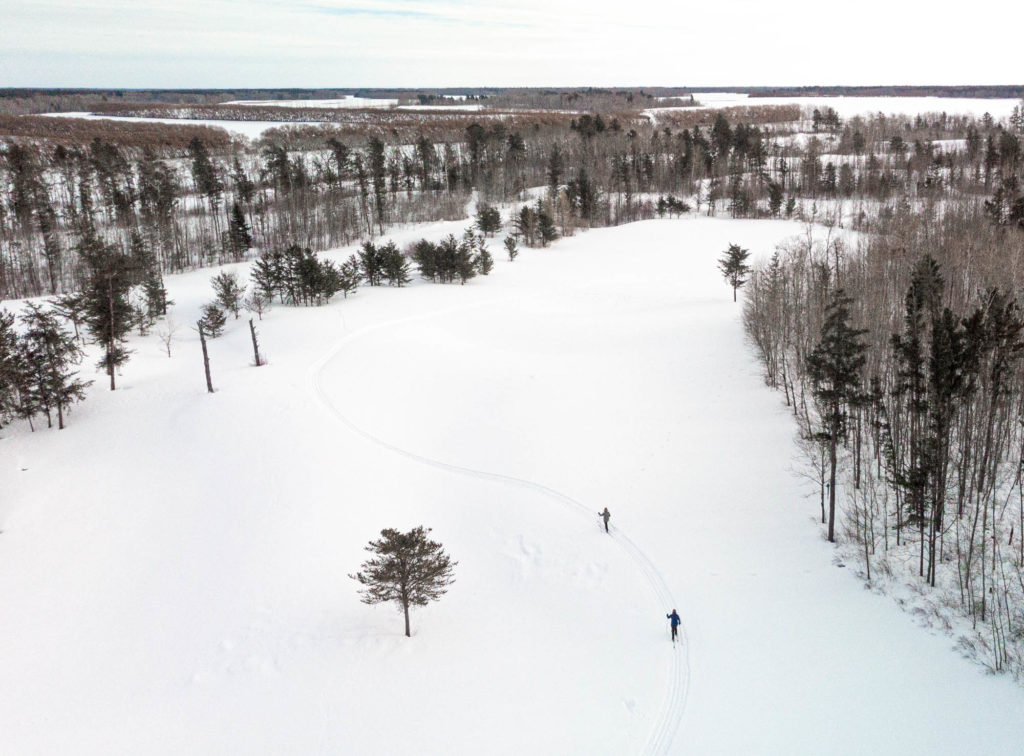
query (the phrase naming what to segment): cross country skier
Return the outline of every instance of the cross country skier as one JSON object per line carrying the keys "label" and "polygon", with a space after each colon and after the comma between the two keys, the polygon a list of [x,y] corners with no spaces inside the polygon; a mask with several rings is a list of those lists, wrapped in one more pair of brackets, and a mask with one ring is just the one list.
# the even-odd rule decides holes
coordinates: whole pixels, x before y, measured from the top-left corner
{"label": "cross country skier", "polygon": [[606,506],[603,511],[598,514],[604,521],[604,525],[607,534],[609,532],[609,528],[608,524],[610,519],[610,512]]}
{"label": "cross country skier", "polygon": [[676,643],[678,628],[681,622],[680,618],[675,609],[673,609],[671,613],[665,616],[670,620],[671,628],[671,638],[673,643]]}

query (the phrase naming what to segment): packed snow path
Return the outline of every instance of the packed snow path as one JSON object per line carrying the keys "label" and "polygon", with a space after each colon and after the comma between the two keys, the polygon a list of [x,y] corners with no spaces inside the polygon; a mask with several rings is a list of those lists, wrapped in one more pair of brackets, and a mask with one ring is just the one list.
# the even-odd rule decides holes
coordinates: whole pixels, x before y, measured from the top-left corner
{"label": "packed snow path", "polygon": [[[793,424],[778,395],[764,387],[715,260],[730,241],[762,253],[801,229],[787,223],[685,218],[587,232],[496,266],[491,276],[465,285],[366,290],[324,308],[277,308],[258,324],[268,366],[252,369],[248,329],[240,320],[210,346],[216,395],[206,395],[195,336],[186,328],[210,296],[208,270],[168,279],[180,331],[170,360],[153,337],[133,341],[134,354],[113,394],[99,380],[62,433],[5,429],[0,445],[0,674],[5,753],[152,753],[623,754],[1018,753],[1024,738],[1022,690],[957,657],[951,638],[927,633],[888,599],[865,591],[819,535],[814,502],[791,473]],[[413,616],[413,638],[407,640],[395,609],[361,605],[350,579],[380,528],[427,525],[459,563],[450,594]],[[665,614],[676,607],[686,623],[685,646],[672,649]],[[411,228],[398,241],[462,231],[464,223]],[[349,431],[307,389],[313,385],[364,436]],[[613,534],[606,536],[596,514],[608,505]]]}
{"label": "packed snow path", "polygon": [[[310,372],[310,381],[313,392],[342,424],[359,435],[397,454],[429,466],[462,475],[538,492],[555,501],[568,506],[587,519],[592,519],[595,510],[561,492],[535,482],[499,473],[459,466],[421,455],[394,445],[355,425],[333,401],[321,381],[325,367],[338,358],[349,343],[387,327],[396,327],[407,323],[450,313],[450,311],[423,316],[418,316],[370,327],[346,336],[321,360],[314,365]],[[689,688],[689,651],[685,621],[679,624],[679,652],[670,656],[670,680],[668,690],[652,731],[643,752],[647,754],[663,754],[668,752],[685,710]],[[615,533],[617,542],[645,575],[650,587],[660,606],[676,606],[676,602],[660,573],[643,552],[620,530],[609,525],[609,530]],[[465,314],[476,305],[455,309],[456,313]]]}

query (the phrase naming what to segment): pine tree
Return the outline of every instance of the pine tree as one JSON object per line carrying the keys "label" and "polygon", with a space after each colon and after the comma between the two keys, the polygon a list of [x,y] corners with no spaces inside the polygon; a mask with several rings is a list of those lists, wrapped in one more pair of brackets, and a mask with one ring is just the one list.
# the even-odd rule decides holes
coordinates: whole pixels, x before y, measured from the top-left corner
{"label": "pine tree", "polygon": [[80,291],[62,295],[53,300],[53,309],[72,324],[76,339],[82,340],[81,327],[86,321],[86,299]]}
{"label": "pine tree", "polygon": [[234,260],[242,260],[252,246],[251,230],[239,205],[236,201],[233,205],[229,222],[228,237],[228,251]]}
{"label": "pine tree", "polygon": [[133,270],[127,257],[103,242],[91,230],[87,231],[78,248],[89,274],[83,294],[86,300],[86,325],[97,342],[102,345],[105,353],[97,365],[108,373],[111,391],[116,389],[115,374],[118,367],[128,361],[131,353],[125,346],[126,339],[133,325],[133,310],[128,298],[133,278]]}
{"label": "pine tree", "polygon": [[222,334],[226,323],[226,316],[223,310],[215,303],[208,303],[202,307],[202,316],[199,322],[203,328],[203,332],[210,338],[216,338]]}
{"label": "pine tree", "polygon": [[737,290],[745,284],[751,268],[746,261],[750,254],[749,250],[742,248],[736,244],[730,244],[728,248],[718,262],[718,266],[726,280],[733,289],[734,301],[737,301]]}
{"label": "pine tree", "polygon": [[340,290],[345,298],[358,287],[362,280],[358,258],[353,254],[340,266],[339,275]]}
{"label": "pine tree", "polygon": [[4,310],[0,310],[0,428],[7,424],[17,412],[19,404],[19,391],[23,370],[20,351],[21,345],[20,337],[15,329],[15,315]]}
{"label": "pine tree", "polygon": [[806,364],[821,428],[816,438],[827,446],[829,451],[830,477],[828,525],[828,541],[834,541],[837,452],[837,443],[847,436],[848,407],[857,400],[859,387],[859,373],[865,362],[864,352],[866,347],[858,340],[866,331],[853,329],[849,324],[849,307],[852,302],[841,290],[836,290],[826,310],[820,341],[807,358]]}
{"label": "pine tree", "polygon": [[405,621],[405,636],[411,637],[409,610],[410,606],[424,606],[439,599],[454,581],[453,571],[458,562],[452,562],[440,543],[429,540],[430,529],[419,526],[406,533],[393,529],[382,530],[380,540],[371,541],[366,550],[375,556],[362,564],[362,570],[349,577],[359,582],[363,587],[360,591],[363,603],[374,604],[394,602],[403,610]]}
{"label": "pine tree", "polygon": [[486,276],[490,273],[493,268],[494,263],[493,258],[488,250],[481,240],[477,247],[478,251],[474,259],[474,265],[478,274]]}
{"label": "pine tree", "polygon": [[218,208],[223,191],[223,184],[211,159],[205,144],[199,137],[193,137],[188,146],[189,152],[192,162],[191,166],[193,176],[196,186],[200,193],[206,197],[210,203],[211,208]]}
{"label": "pine tree", "polygon": [[537,224],[537,234],[540,240],[542,246],[546,247],[551,242],[557,239],[559,235],[553,219],[546,211],[538,207],[536,214]]}
{"label": "pine tree", "polygon": [[368,158],[373,188],[375,208],[379,233],[383,235],[386,211],[386,161],[385,146],[382,140],[375,136],[369,139],[368,150]]}
{"label": "pine tree", "polygon": [[241,282],[237,273],[233,271],[224,271],[215,276],[211,280],[217,303],[222,310],[231,312],[237,320],[241,306],[245,291],[245,287]]}
{"label": "pine tree", "polygon": [[477,208],[476,224],[481,232],[489,236],[501,229],[501,218],[500,213],[494,206],[481,202]]}
{"label": "pine tree", "polygon": [[381,285],[383,274],[383,262],[377,247],[373,242],[369,240],[363,243],[362,248],[359,253],[359,258],[362,277],[370,286],[377,286]]}
{"label": "pine tree", "polygon": [[525,244],[530,247],[534,246],[537,232],[537,214],[532,208],[527,205],[521,208],[520,212],[516,215],[514,223],[514,232],[517,237],[521,236]]}
{"label": "pine tree", "polygon": [[262,294],[268,301],[272,301],[275,295],[284,303],[285,289],[284,283],[285,275],[284,257],[280,251],[274,251],[263,254],[253,265],[251,276],[253,281],[254,289]]}
{"label": "pine tree", "polygon": [[518,247],[515,237],[509,236],[504,239],[504,246],[508,255],[508,258],[510,262],[515,260],[518,255]]}
{"label": "pine tree", "polygon": [[769,214],[773,217],[778,217],[782,208],[784,196],[782,187],[778,182],[771,181],[768,183],[769,205]]}
{"label": "pine tree", "polygon": [[377,251],[381,267],[381,275],[388,284],[400,287],[409,283],[411,279],[408,260],[397,247],[393,241],[390,241],[380,247]]}
{"label": "pine tree", "polygon": [[49,421],[51,408],[56,408],[58,419],[58,429],[64,429],[64,416],[66,408],[71,404],[85,398],[85,390],[93,381],[81,381],[72,367],[79,364],[82,358],[82,351],[74,337],[61,326],[56,314],[33,303],[28,303],[21,318],[24,328],[23,342],[25,350],[25,359],[31,375],[30,388],[39,406],[43,408]]}

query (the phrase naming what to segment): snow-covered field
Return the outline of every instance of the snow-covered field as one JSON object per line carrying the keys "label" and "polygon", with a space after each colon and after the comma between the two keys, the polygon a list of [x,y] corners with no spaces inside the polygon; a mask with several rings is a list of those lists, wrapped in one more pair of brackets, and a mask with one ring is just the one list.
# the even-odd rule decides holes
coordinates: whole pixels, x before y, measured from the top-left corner
{"label": "snow-covered field", "polygon": [[[319,309],[276,308],[258,326],[269,366],[252,368],[247,325],[240,319],[210,345],[215,395],[206,394],[196,336],[186,326],[210,297],[207,270],[168,278],[179,333],[169,360],[155,337],[136,338],[117,392],[105,392],[101,375],[63,432],[5,429],[0,445],[0,643],[2,750],[9,753],[708,754],[1019,753],[1024,737],[1024,690],[956,656],[951,638],[930,634],[888,600],[864,589],[819,535],[815,506],[790,474],[792,422],[744,345],[739,312],[714,263],[730,241],[761,253],[801,229],[794,223],[689,217],[587,232],[507,263],[494,240],[495,271],[464,286],[418,284],[402,289],[368,289]],[[413,616],[413,638],[405,639],[399,611],[359,604],[351,574],[380,528],[428,525],[459,564],[450,594]],[[404,231],[398,240],[460,232],[464,223],[435,223]],[[671,646],[665,614],[676,607],[684,619],[684,646]],[[611,509],[612,534],[603,533],[596,512]]]}
{"label": "snow-covered field", "polygon": [[[231,133],[246,137],[250,139],[258,139],[266,130],[297,124],[293,122],[275,121],[247,121],[204,119],[190,119],[122,116],[99,115],[86,112],[66,112],[64,113],[42,114],[49,117],[62,118],[79,118],[93,120],[114,120],[173,124],[178,125],[204,125],[223,129]],[[308,125],[322,122],[304,122],[298,125]]]}

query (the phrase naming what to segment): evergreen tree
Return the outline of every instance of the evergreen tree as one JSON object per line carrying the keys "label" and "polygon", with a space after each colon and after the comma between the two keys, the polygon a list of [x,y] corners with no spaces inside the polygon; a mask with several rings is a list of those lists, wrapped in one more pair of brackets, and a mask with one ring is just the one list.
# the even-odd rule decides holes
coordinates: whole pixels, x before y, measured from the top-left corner
{"label": "evergreen tree", "polygon": [[225,311],[230,311],[237,320],[246,288],[241,282],[237,273],[233,271],[224,271],[212,278],[211,282],[218,306]]}
{"label": "evergreen tree", "polygon": [[248,176],[237,158],[234,158],[232,166],[232,179],[234,183],[236,199],[247,205],[251,202],[255,193],[255,183]]}
{"label": "evergreen tree", "polygon": [[750,254],[749,250],[743,248],[736,244],[730,244],[728,248],[718,262],[718,266],[726,280],[733,289],[734,301],[737,301],[737,290],[745,284],[751,268],[746,262]]}
{"label": "evergreen tree", "polygon": [[339,272],[339,278],[340,290],[345,298],[358,287],[362,280],[359,262],[355,255],[351,255],[340,267]]}
{"label": "evergreen tree", "polygon": [[557,196],[564,170],[564,162],[563,155],[557,143],[552,146],[549,156],[546,173],[549,196],[552,200]]}
{"label": "evergreen tree", "polygon": [[538,222],[537,221],[537,214],[530,206],[523,206],[520,211],[516,216],[514,222],[514,232],[517,237],[521,237],[526,245],[531,247],[534,246],[537,233]]}
{"label": "evergreen tree", "polygon": [[133,310],[129,300],[129,292],[132,286],[133,270],[127,257],[98,238],[93,231],[88,230],[78,248],[87,269],[87,280],[83,292],[86,302],[86,323],[90,332],[103,349],[103,356],[97,365],[108,373],[111,391],[116,389],[115,374],[118,367],[128,361],[131,353],[124,345],[133,324]]}
{"label": "evergreen tree", "polygon": [[[384,233],[384,227],[386,211],[386,163],[385,146],[382,140],[375,136],[370,138],[368,146],[368,160],[370,168],[370,176],[373,186],[375,212],[380,235]],[[379,280],[378,283],[370,285],[379,285]]]}
{"label": "evergreen tree", "polygon": [[539,205],[536,212],[537,230],[537,236],[542,246],[545,247],[551,242],[558,238],[558,232],[553,218],[544,210]]}
{"label": "evergreen tree", "polygon": [[389,284],[400,287],[409,283],[411,279],[408,260],[397,247],[393,241],[389,241],[377,250],[381,266],[381,275]]}
{"label": "evergreen tree", "polygon": [[778,217],[782,208],[784,197],[782,186],[778,182],[771,181],[768,183],[769,205],[769,214],[773,217]]}
{"label": "evergreen tree", "polygon": [[61,325],[56,314],[33,303],[27,303],[21,319],[24,329],[22,340],[25,351],[25,363],[30,373],[29,389],[35,397],[35,401],[44,411],[50,424],[52,408],[57,410],[58,429],[64,429],[64,414],[69,405],[85,398],[85,389],[93,382],[77,379],[77,372],[71,369],[82,361],[82,351],[77,342]]}
{"label": "evergreen tree", "polygon": [[278,296],[284,303],[285,291],[284,281],[285,277],[284,257],[280,251],[271,251],[263,254],[253,265],[251,276],[253,281],[254,288],[269,301],[273,300],[274,296]]}
{"label": "evergreen tree", "polygon": [[229,222],[228,237],[228,251],[234,260],[242,260],[252,246],[252,240],[250,228],[238,203],[233,204]]}
{"label": "evergreen tree", "polygon": [[494,206],[481,202],[478,207],[477,211],[476,224],[481,232],[489,236],[501,229],[501,218],[500,213]]}
{"label": "evergreen tree", "polygon": [[361,273],[364,280],[371,286],[380,286],[383,278],[383,261],[379,251],[372,241],[368,240],[363,245],[359,253],[359,258]]}
{"label": "evergreen tree", "polygon": [[86,300],[82,292],[72,292],[60,296],[53,300],[53,309],[72,324],[76,339],[82,340],[81,327],[86,321]]}
{"label": "evergreen tree", "polygon": [[857,401],[860,382],[859,373],[865,362],[865,346],[858,340],[866,331],[853,329],[849,323],[849,307],[852,302],[841,290],[836,290],[826,310],[820,341],[807,358],[806,366],[812,385],[812,390],[821,428],[816,438],[828,447],[830,470],[828,529],[828,541],[834,541],[837,454],[837,443],[847,435],[848,406]]}
{"label": "evergreen tree", "polygon": [[215,303],[211,302],[203,306],[202,311],[202,316],[199,321],[206,336],[211,338],[215,338],[221,335],[226,325],[226,313]]}
{"label": "evergreen tree", "polygon": [[515,260],[518,255],[518,246],[516,240],[513,236],[507,236],[504,241],[504,246],[508,255],[508,258],[510,262]]}
{"label": "evergreen tree", "polygon": [[207,198],[212,208],[218,208],[223,191],[223,184],[214,165],[204,142],[198,137],[194,137],[188,145],[193,177],[198,191]]}
{"label": "evergreen tree", "polygon": [[21,346],[20,338],[15,328],[15,315],[0,308],[0,428],[7,424],[17,412],[19,404],[19,387],[21,383],[23,369],[20,350]]}
{"label": "evergreen tree", "polygon": [[440,543],[429,540],[430,529],[419,526],[406,533],[393,529],[383,529],[379,540],[371,541],[366,550],[374,556],[361,565],[362,570],[349,577],[361,583],[361,599],[365,604],[394,603],[401,607],[405,620],[405,636],[411,637],[409,610],[410,606],[426,606],[429,602],[438,600],[454,581],[453,568],[459,563],[451,561]]}
{"label": "evergreen tree", "polygon": [[348,176],[350,169],[351,149],[346,145],[333,137],[327,140],[327,143],[330,148],[335,164],[336,175],[339,181],[343,181]]}

